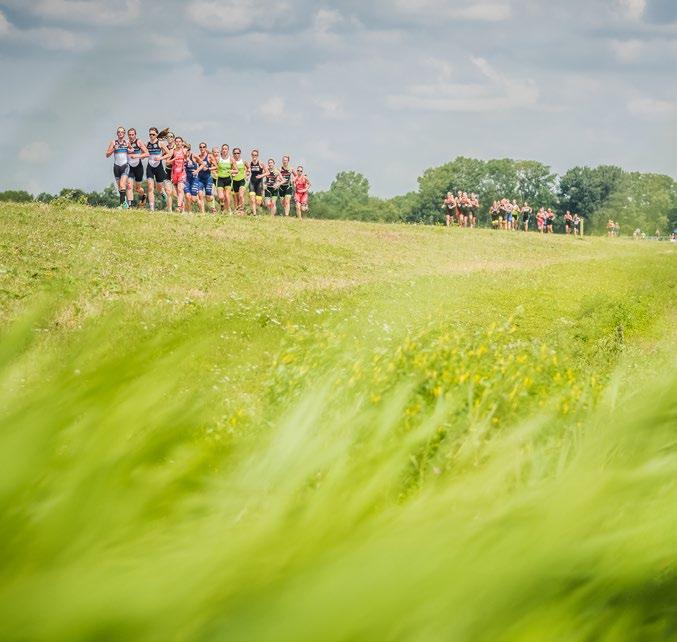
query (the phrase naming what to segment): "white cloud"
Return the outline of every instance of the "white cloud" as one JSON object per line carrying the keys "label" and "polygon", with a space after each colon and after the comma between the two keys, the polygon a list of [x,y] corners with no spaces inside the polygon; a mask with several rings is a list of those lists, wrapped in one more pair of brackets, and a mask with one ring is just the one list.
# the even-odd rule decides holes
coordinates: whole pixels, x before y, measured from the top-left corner
{"label": "white cloud", "polygon": [[155,33],[148,35],[148,44],[150,48],[150,59],[157,62],[178,63],[188,61],[191,57],[190,51],[185,41],[179,40],[176,37]]}
{"label": "white cloud", "polygon": [[437,23],[441,21],[457,20],[491,22],[497,22],[509,19],[512,13],[510,5],[505,2],[479,2],[469,3],[463,7],[451,6],[446,0],[395,0],[392,7],[396,12],[410,17],[420,22],[428,22],[433,21]]}
{"label": "white cloud", "polygon": [[539,91],[534,81],[530,79],[509,78],[502,75],[484,59],[479,57],[470,57],[471,62],[489,82],[460,82],[441,81],[411,85],[407,89],[407,93],[388,95],[387,104],[392,108],[425,111],[451,111],[486,112],[531,106],[537,103],[539,96]]}
{"label": "white cloud", "polygon": [[50,159],[52,155],[52,151],[50,145],[43,141],[35,141],[22,147],[19,152],[19,159],[25,162],[39,164],[37,163],[42,163]]}
{"label": "white cloud", "polygon": [[131,23],[139,17],[140,0],[38,0],[37,2],[27,3],[34,14],[47,19],[99,26],[117,26]]}
{"label": "white cloud", "polygon": [[44,27],[20,29],[8,21],[4,14],[0,11],[0,37],[4,37],[16,43],[31,46],[37,46],[50,51],[82,52],[91,49],[94,43],[90,36],[60,28]]}
{"label": "white cloud", "polygon": [[51,51],[83,52],[91,49],[94,45],[93,39],[87,35],[59,28],[43,27],[17,31],[17,38],[26,43],[32,44]]}
{"label": "white cloud", "polygon": [[633,20],[639,20],[643,17],[647,4],[647,0],[618,0],[618,4],[622,14],[626,17]]}
{"label": "white cloud", "polygon": [[629,40],[613,40],[610,44],[613,52],[618,60],[624,63],[629,63],[637,61],[641,56],[644,50],[644,43],[636,39]]}
{"label": "white cloud", "polygon": [[269,122],[276,123],[280,123],[287,119],[288,115],[286,109],[286,105],[284,99],[279,96],[272,97],[261,105],[258,110],[261,117]]}
{"label": "white cloud", "polygon": [[634,115],[642,118],[646,118],[650,119],[663,117],[675,113],[676,105],[668,101],[646,97],[638,97],[628,102],[628,110]]}
{"label": "white cloud", "polygon": [[347,116],[343,105],[340,100],[332,98],[315,98],[314,102],[323,117],[329,120],[344,120]]}
{"label": "white cloud", "polygon": [[12,30],[12,26],[3,13],[0,10],[0,37],[8,36]]}
{"label": "white cloud", "polygon": [[221,1],[211,0],[191,0],[186,7],[186,14],[191,21],[204,28],[225,33],[238,33],[250,30],[265,30],[280,26],[292,20],[292,7],[286,2],[264,3],[257,0],[225,0]]}

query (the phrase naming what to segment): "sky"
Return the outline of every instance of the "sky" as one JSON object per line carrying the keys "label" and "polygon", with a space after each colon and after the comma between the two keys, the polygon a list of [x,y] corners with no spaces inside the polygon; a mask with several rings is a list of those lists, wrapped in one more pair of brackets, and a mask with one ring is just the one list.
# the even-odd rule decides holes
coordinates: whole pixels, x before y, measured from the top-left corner
{"label": "sky", "polygon": [[417,189],[417,179],[425,170],[457,157],[538,159],[560,173],[576,165],[616,164],[628,170],[664,173],[677,178],[677,0],[347,0],[332,2],[305,0],[191,0],[152,2],[137,0],[0,0],[0,74],[3,92],[0,102],[0,152],[7,161],[0,172],[0,189],[58,192],[64,186],[99,190],[112,181],[112,161],[104,155],[117,126],[136,127],[145,141],[148,126],[168,127],[194,144],[241,146],[246,159],[253,146],[266,158],[290,154],[293,164],[304,164],[316,190],[327,188],[339,170],[356,170],[368,177],[373,195],[388,197]]}

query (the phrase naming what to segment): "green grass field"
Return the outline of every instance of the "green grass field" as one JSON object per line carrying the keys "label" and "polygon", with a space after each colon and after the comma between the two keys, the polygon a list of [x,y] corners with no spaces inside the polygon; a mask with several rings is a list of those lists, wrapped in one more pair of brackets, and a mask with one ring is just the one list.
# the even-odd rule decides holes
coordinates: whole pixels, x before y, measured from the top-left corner
{"label": "green grass field", "polygon": [[677,469],[676,250],[670,244],[501,232],[306,220],[236,219],[5,204],[0,211],[0,424],[0,640],[157,641],[275,640],[634,641],[677,639]]}

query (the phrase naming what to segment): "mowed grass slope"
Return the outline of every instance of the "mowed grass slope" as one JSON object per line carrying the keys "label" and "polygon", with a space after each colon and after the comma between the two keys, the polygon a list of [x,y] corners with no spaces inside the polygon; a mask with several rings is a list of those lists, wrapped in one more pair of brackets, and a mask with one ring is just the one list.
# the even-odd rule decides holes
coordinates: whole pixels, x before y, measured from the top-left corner
{"label": "mowed grass slope", "polygon": [[675,433],[675,251],[667,244],[515,233],[337,222],[223,218],[32,206],[4,206],[0,213],[0,308],[3,337],[0,353],[0,537],[4,563],[0,572],[0,639],[7,640],[555,640],[657,640],[677,638],[677,503]]}

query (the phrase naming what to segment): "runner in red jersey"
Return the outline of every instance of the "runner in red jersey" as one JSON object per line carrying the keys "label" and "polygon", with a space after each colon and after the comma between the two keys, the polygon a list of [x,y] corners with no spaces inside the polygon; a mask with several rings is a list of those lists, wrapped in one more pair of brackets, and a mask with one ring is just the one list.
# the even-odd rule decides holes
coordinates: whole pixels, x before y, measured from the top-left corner
{"label": "runner in red jersey", "polygon": [[186,179],[185,165],[187,157],[187,153],[184,147],[184,140],[180,137],[175,137],[175,147],[162,159],[171,161],[171,183],[176,187],[178,206],[179,210],[183,212],[184,200],[184,186]]}
{"label": "runner in red jersey", "polygon": [[295,191],[294,197],[295,199],[295,207],[297,216],[300,220],[302,217],[302,212],[308,212],[308,195],[311,184],[308,178],[304,173],[303,167],[299,166],[293,179]]}

